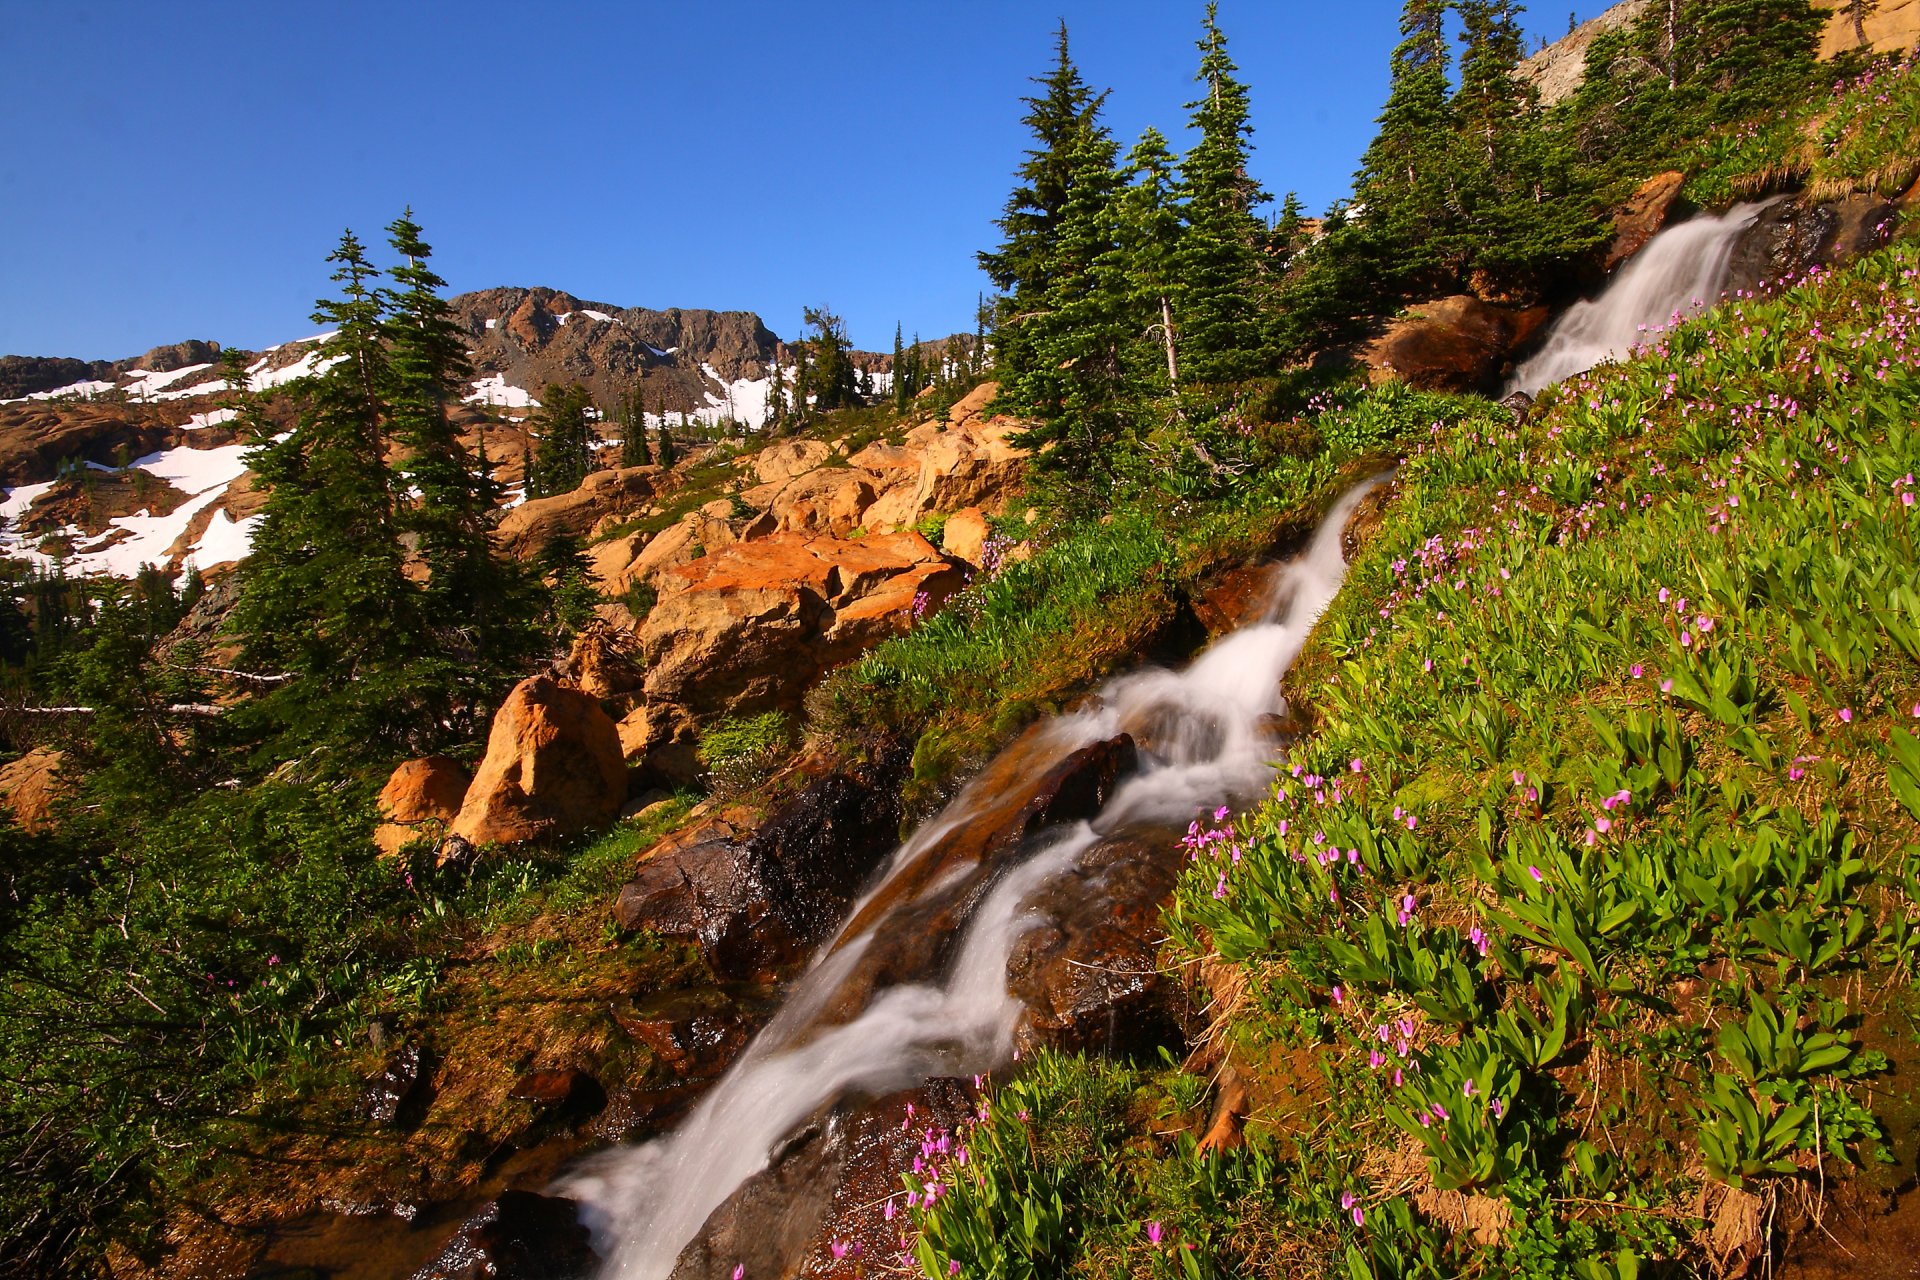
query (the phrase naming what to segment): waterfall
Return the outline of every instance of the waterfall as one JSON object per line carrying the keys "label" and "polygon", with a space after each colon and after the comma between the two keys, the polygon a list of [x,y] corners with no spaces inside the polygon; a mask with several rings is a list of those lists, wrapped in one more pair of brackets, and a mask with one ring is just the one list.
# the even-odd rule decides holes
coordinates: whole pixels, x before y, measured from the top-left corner
{"label": "waterfall", "polygon": [[[1273,741],[1262,722],[1283,708],[1278,685],[1345,576],[1342,531],[1359,501],[1377,480],[1345,493],[1326,517],[1305,554],[1275,571],[1263,617],[1218,642],[1181,673],[1151,668],[1112,681],[1081,711],[1059,717],[1022,740],[1016,768],[990,767],[893,854],[876,885],[795,985],[784,1006],[675,1132],[643,1144],[600,1153],[562,1181],[560,1191],[579,1200],[610,1280],[664,1280],[708,1218],[745,1180],[768,1165],[770,1152],[808,1118],[843,1096],[877,1096],[937,1077],[992,1071],[1008,1064],[1021,1007],[1007,989],[1007,958],[1033,920],[1026,901],[1106,832],[1150,823],[1180,831],[1197,813],[1221,804],[1254,802],[1271,786]],[[1138,772],[1119,785],[1094,819],[1054,828],[1027,848],[956,927],[962,937],[948,970],[882,988],[835,1026],[836,997],[889,922],[948,888],[955,868],[928,869],[947,836],[1004,797],[991,792],[1011,776],[1029,782],[1073,751],[1150,723],[1152,743]]]}
{"label": "waterfall", "polygon": [[1577,303],[1554,323],[1541,349],[1517,369],[1507,390],[1534,394],[1543,388],[1609,360],[1620,360],[1673,324],[1715,302],[1726,281],[1730,257],[1740,235],[1752,226],[1766,204],[1747,202],[1719,215],[1703,215],[1663,230],[1626,264],[1598,297]]}

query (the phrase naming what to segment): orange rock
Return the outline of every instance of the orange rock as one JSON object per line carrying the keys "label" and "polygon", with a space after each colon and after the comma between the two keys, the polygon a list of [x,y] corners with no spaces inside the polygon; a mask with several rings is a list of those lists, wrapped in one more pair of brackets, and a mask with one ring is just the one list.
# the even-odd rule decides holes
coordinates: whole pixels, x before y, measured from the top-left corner
{"label": "orange rock", "polygon": [[616,819],[626,794],[627,778],[617,727],[593,697],[541,675],[520,682],[496,714],[490,731],[487,754],[452,826],[452,832],[477,846],[553,838],[607,825]]}
{"label": "orange rock", "polygon": [[828,533],[844,538],[862,524],[865,511],[874,504],[876,495],[873,479],[864,472],[850,467],[828,467],[810,472],[790,481],[773,498],[770,505],[771,532]]}
{"label": "orange rock", "polygon": [[1489,388],[1508,354],[1545,324],[1550,312],[1544,307],[1517,310],[1491,305],[1471,295],[1456,295],[1411,307],[1407,315],[1389,323],[1385,333],[1365,345],[1358,355],[1367,368],[1370,381],[1376,384],[1398,377],[1419,388],[1470,392]]}
{"label": "orange rock", "polygon": [[957,425],[984,413],[987,407],[998,395],[1000,388],[998,383],[989,381],[976,387],[953,406],[949,413],[949,421]]}
{"label": "orange rock", "polygon": [[586,535],[604,516],[628,512],[653,495],[661,473],[659,468],[648,466],[590,472],[581,485],[571,492],[524,502],[507,513],[496,528],[496,539],[505,550],[523,558],[536,555],[553,539],[564,536],[580,537]]}
{"label": "orange rock", "polygon": [[0,768],[0,804],[11,810],[15,822],[27,832],[38,832],[50,828],[56,807],[72,792],[72,782],[61,773],[63,752],[43,747],[34,749]]}
{"label": "orange rock", "polygon": [[948,517],[942,532],[942,549],[949,555],[973,565],[978,565],[981,553],[990,532],[986,517],[977,505],[954,512]]}
{"label": "orange rock", "polygon": [[1614,237],[1605,260],[1605,269],[1609,272],[1641,249],[1666,226],[1672,209],[1684,184],[1686,175],[1679,171],[1666,171],[1647,179],[1613,216]]}
{"label": "orange rock", "polygon": [[752,460],[753,473],[760,484],[781,483],[815,470],[829,455],[830,449],[825,443],[813,440],[790,440],[773,444],[755,454]]}
{"label": "orange rock", "polygon": [[393,856],[414,839],[438,834],[459,812],[469,784],[469,773],[460,763],[445,757],[427,757],[406,761],[396,768],[378,797],[377,808],[385,820],[375,831],[374,842],[384,856]]}

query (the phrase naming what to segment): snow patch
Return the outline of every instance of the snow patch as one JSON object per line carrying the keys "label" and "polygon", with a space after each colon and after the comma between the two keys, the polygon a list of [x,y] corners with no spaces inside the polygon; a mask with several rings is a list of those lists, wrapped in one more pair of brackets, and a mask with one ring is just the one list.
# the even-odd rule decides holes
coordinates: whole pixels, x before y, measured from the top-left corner
{"label": "snow patch", "polygon": [[591,309],[583,309],[579,314],[603,323],[614,323],[616,318],[606,313]]}
{"label": "snow patch", "polygon": [[225,509],[215,512],[206,529],[191,547],[190,557],[198,567],[203,568],[244,560],[250,552],[252,535],[264,516],[258,513],[236,522]]}
{"label": "snow patch", "polygon": [[240,415],[236,409],[228,407],[210,411],[193,413],[182,428],[188,430],[197,430],[222,425],[236,421]]}
{"label": "snow patch", "polygon": [[463,403],[479,403],[493,407],[516,408],[538,408],[541,404],[527,390],[507,384],[503,374],[495,374],[471,382],[472,392],[463,398]]}

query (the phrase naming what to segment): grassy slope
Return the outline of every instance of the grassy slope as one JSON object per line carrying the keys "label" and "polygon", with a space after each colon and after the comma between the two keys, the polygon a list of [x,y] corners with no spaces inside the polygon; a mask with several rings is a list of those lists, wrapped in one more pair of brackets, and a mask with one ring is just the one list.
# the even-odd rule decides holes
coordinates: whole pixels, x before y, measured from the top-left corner
{"label": "grassy slope", "polygon": [[1816,1212],[1857,1167],[1912,1154],[1912,985],[1920,824],[1920,601],[1913,574],[1920,404],[1916,252],[1905,246],[1772,299],[1742,301],[1673,334],[1658,352],[1569,386],[1523,428],[1440,430],[1419,449],[1292,683],[1319,718],[1271,803],[1204,847],[1170,914],[1174,959],[1210,974],[1218,1043],[1253,1090],[1249,1151],[1196,1161],[1190,1137],[1147,1136],[1200,1118],[1190,1077],[1046,1059],[1017,1088],[1031,1127],[1001,1108],[973,1142],[986,1156],[923,1221],[928,1260],[978,1275],[1025,1238],[1045,1274],[1449,1274],[1622,1275],[1659,1258],[1688,1270]]}

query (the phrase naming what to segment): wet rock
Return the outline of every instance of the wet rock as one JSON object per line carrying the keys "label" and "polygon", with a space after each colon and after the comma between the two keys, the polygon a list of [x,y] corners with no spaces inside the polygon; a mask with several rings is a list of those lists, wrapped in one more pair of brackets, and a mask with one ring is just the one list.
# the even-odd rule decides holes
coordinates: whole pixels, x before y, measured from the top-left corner
{"label": "wet rock", "polygon": [[1523,424],[1531,413],[1534,401],[1532,396],[1525,392],[1516,390],[1499,401],[1500,406],[1508,410],[1516,426]]}
{"label": "wet rock", "polygon": [[881,858],[894,846],[900,815],[893,784],[904,765],[903,753],[897,752],[858,773],[835,773],[818,780],[776,812],[743,842],[718,836],[649,860],[619,895],[614,916],[622,929],[645,930],[697,942],[718,974],[740,978],[772,974],[799,961],[833,929]]}
{"label": "wet rock", "polygon": [[507,1093],[510,1099],[536,1103],[554,1117],[565,1120],[577,1120],[597,1113],[607,1105],[607,1096],[599,1081],[589,1073],[579,1068],[562,1068],[531,1071],[521,1076]]}
{"label": "wet rock", "polygon": [[476,845],[545,839],[603,827],[615,821],[626,797],[627,773],[616,726],[592,696],[537,675],[516,685],[493,719],[486,755],[452,827],[452,833]]}
{"label": "wet rock", "polygon": [[433,837],[458,814],[470,782],[469,771],[458,762],[445,757],[427,757],[406,761],[395,769],[378,797],[377,807],[384,821],[375,831],[374,842],[383,855],[391,856],[415,839]]}
{"label": "wet rock", "polygon": [[[803,1127],[779,1147],[767,1169],[749,1179],[713,1212],[679,1257],[671,1280],[729,1280],[740,1266],[748,1276],[846,1278],[876,1274],[899,1252],[905,1219],[901,1172],[910,1169],[926,1126],[949,1130],[967,1118],[976,1103],[963,1081],[938,1078],[919,1088],[876,1099],[844,1102]],[[841,1245],[846,1256],[835,1259],[833,1245]],[[913,1123],[904,1124],[911,1103]],[[885,1213],[891,1199],[895,1216]]]}
{"label": "wet rock", "polygon": [[578,1205],[572,1200],[509,1189],[462,1225],[441,1254],[414,1274],[411,1280],[588,1280],[601,1261],[591,1247],[589,1229],[580,1223]]}
{"label": "wet rock", "polygon": [[1872,196],[1853,195],[1832,203],[1817,203],[1798,196],[1771,201],[1746,231],[1735,241],[1729,260],[1726,290],[1751,290],[1802,274],[1812,267],[1843,264],[1885,243],[1899,217],[1896,204]]}
{"label": "wet rock", "polygon": [[1210,637],[1216,637],[1238,629],[1264,614],[1272,603],[1275,569],[1272,564],[1253,564],[1231,569],[1197,594],[1192,602],[1194,611]]}
{"label": "wet rock", "polygon": [[667,993],[609,1007],[612,1018],[626,1035],[647,1046],[659,1063],[683,1080],[709,1078],[720,1074],[745,1045],[750,1031],[740,1009],[725,993],[709,988]]}
{"label": "wet rock", "polygon": [[589,1124],[586,1131],[594,1137],[610,1142],[630,1142],[664,1133],[680,1121],[703,1096],[710,1081],[702,1080],[657,1087],[617,1086],[610,1096],[607,1107]]}
{"label": "wet rock", "polygon": [[1116,1056],[1139,1053],[1157,1044],[1179,1042],[1179,1023],[1169,1004],[1176,992],[1157,970],[1157,950],[1165,935],[1160,923],[1160,906],[1171,893],[1181,865],[1181,848],[1174,832],[1153,832],[1103,839],[1082,854],[1073,870],[1050,881],[1025,904],[1042,921],[1022,935],[1008,958],[1008,989],[1026,1005],[1015,1038],[1023,1053],[1044,1045]]}
{"label": "wet rock", "polygon": [[362,1112],[373,1124],[409,1130],[418,1124],[431,1097],[432,1058],[429,1050],[418,1042],[409,1042],[401,1047],[388,1061],[381,1074],[370,1081],[362,1095]]}
{"label": "wet rock", "polygon": [[1685,181],[1685,173],[1678,171],[1667,171],[1648,178],[1613,216],[1613,237],[1604,262],[1604,270],[1610,273],[1623,262],[1634,255],[1667,226]]}
{"label": "wet rock", "polygon": [[1457,295],[1413,306],[1404,317],[1391,321],[1383,334],[1365,345],[1358,354],[1374,384],[1398,377],[1419,388],[1460,392],[1485,390],[1493,384],[1511,353],[1529,341],[1548,321],[1550,312],[1544,307],[1517,309],[1496,306],[1471,295]]}

